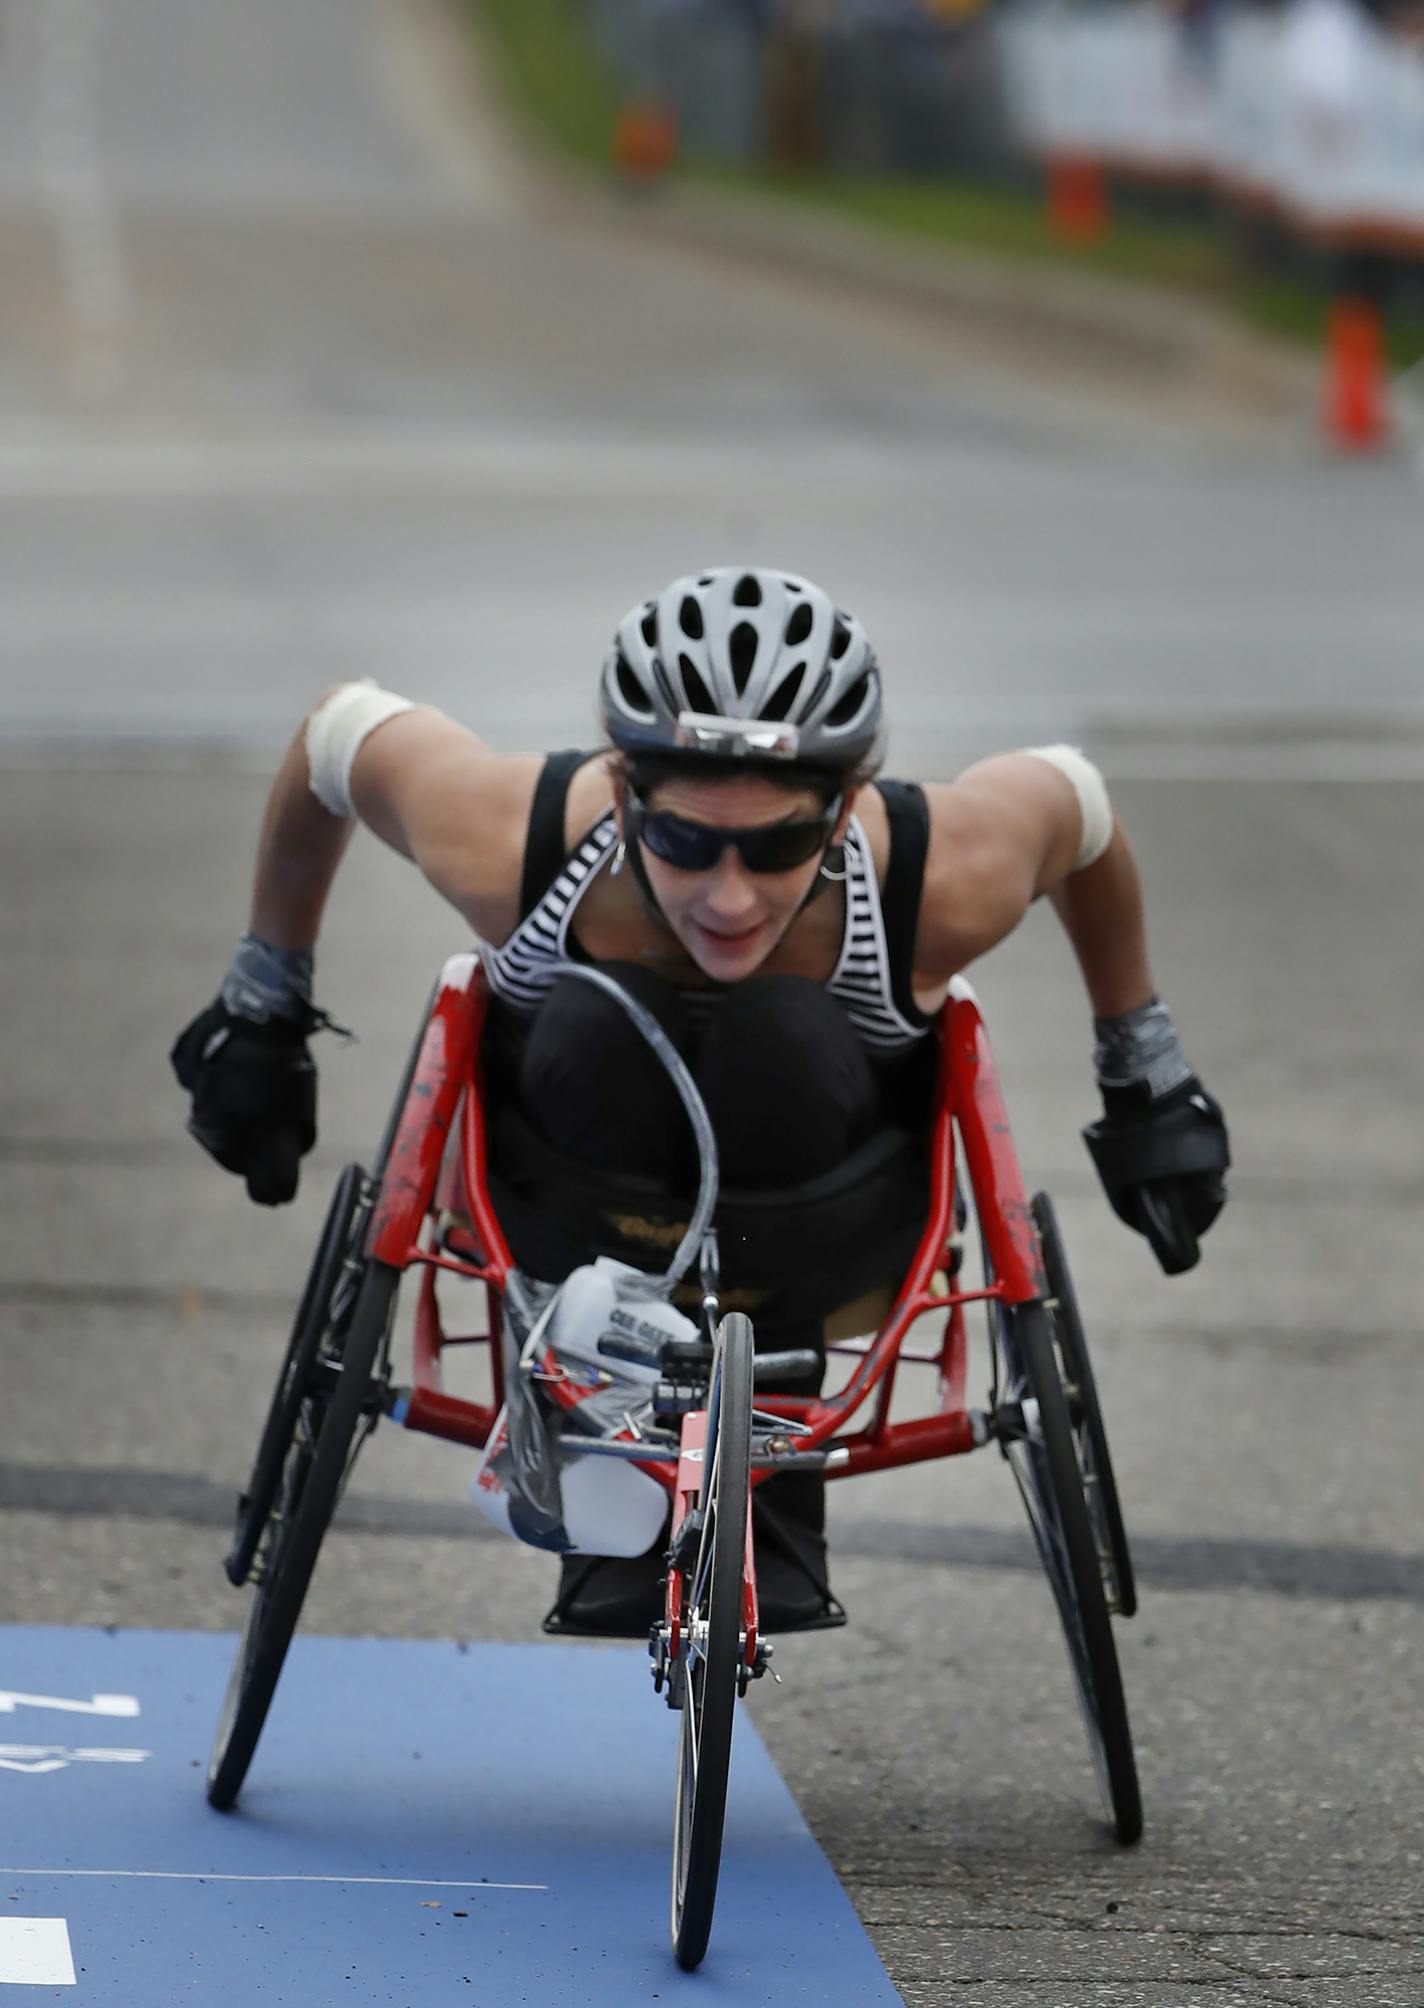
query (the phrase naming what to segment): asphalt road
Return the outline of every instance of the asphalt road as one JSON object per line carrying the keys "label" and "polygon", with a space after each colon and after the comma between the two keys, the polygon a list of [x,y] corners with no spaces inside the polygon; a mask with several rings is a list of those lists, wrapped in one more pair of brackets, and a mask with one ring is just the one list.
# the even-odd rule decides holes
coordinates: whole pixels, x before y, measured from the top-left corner
{"label": "asphalt road", "polygon": [[[431,19],[366,2],[223,11],[214,0],[9,0],[0,28],[0,616],[0,940],[0,1268],[8,1384],[0,1424],[3,1619],[231,1628],[238,1605],[216,1569],[228,1507],[259,1424],[284,1320],[337,1166],[370,1149],[434,968],[460,934],[399,861],[360,845],[339,884],[320,958],[321,995],[363,1038],[323,1052],[323,1138],[296,1207],[261,1215],[185,1140],[165,1047],[214,986],[242,916],[265,767],[315,689],[368,672],[463,715],[503,746],[586,739],[595,663],[623,606],[678,569],[746,551],[820,575],[864,616],[888,664],[900,771],[946,774],[984,747],[1074,736],[1101,754],[1143,859],[1161,983],[1234,1127],[1234,1196],[1196,1275],[1168,1284],[1099,1198],[1075,1131],[1092,1112],[1086,1016],[1066,949],[1042,917],[977,972],[1029,1173],[1058,1196],[1092,1336],[1142,1581],[1143,1612],[1120,1636],[1150,1824],[1130,1856],[1103,1837],[1062,1649],[1006,1474],[992,1456],[859,1482],[834,1497],[835,1582],[853,1617],[844,1634],[786,1641],[754,1714],[909,2004],[1418,2006],[1424,1858],[1417,1251],[1421,868],[1418,496],[1397,469],[1329,466],[1300,422],[1212,422],[1170,384],[803,274],[677,248],[614,207],[551,194],[511,159]],[[534,1638],[549,1567],[471,1523],[460,1453],[383,1430],[369,1449],[314,1589],[308,1622],[327,1631]]]}

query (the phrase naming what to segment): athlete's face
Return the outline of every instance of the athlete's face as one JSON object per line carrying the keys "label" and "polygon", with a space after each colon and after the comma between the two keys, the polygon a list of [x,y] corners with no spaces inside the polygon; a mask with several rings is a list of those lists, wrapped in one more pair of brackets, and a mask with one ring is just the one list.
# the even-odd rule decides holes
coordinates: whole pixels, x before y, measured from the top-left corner
{"label": "athlete's face", "polygon": [[[793,869],[775,872],[751,871],[734,845],[724,846],[716,863],[706,870],[682,870],[654,854],[645,842],[640,853],[659,908],[673,933],[707,975],[720,982],[733,982],[753,974],[782,939],[810,891],[824,855],[823,848]],[[725,829],[757,829],[781,823],[803,823],[823,816],[825,801],[812,789],[790,790],[758,774],[709,779],[679,777],[658,786],[647,799],[647,810],[668,812],[686,822]],[[840,842],[851,810],[848,797],[826,842]]]}

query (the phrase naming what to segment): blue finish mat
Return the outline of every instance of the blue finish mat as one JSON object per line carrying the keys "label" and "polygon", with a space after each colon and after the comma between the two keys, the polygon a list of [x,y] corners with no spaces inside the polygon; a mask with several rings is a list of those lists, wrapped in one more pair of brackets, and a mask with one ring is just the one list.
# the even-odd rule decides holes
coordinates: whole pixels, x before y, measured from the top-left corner
{"label": "blue finish mat", "polygon": [[208,1752],[235,1645],[224,1635],[0,1628],[0,2008],[42,2001],[147,2008],[189,2003],[236,2008],[470,2004],[475,2008],[577,2008],[650,2001],[874,2008],[899,2001],[850,1905],[744,1712],[738,1714],[722,1876],[711,1948],[697,1975],[682,1975],[670,1955],[667,1918],[677,1718],[654,1695],[640,1650],[297,1638],[236,1812],[216,1814],[202,1796]]}

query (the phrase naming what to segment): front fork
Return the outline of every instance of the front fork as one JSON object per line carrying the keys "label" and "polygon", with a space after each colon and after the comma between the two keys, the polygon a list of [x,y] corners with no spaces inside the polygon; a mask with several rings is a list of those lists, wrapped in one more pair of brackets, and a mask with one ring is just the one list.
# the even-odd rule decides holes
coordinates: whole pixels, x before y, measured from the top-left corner
{"label": "front fork", "polygon": [[[708,1411],[701,1409],[683,1415],[678,1466],[674,1481],[672,1519],[663,1618],[650,1629],[649,1644],[654,1691],[665,1692],[669,1708],[681,1708],[686,1701],[688,1660],[705,1647],[706,1619],[689,1601],[706,1519],[701,1502],[706,1470]],[[744,1694],[751,1680],[762,1676],[770,1667],[772,1644],[760,1637],[750,1502],[747,1496],[743,1548],[738,1694]]]}

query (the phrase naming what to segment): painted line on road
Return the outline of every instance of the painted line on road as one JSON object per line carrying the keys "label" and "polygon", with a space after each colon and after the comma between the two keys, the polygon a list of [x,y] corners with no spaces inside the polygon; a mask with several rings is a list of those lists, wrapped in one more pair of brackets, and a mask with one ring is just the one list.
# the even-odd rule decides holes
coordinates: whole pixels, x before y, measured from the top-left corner
{"label": "painted line on road", "polygon": [[148,1749],[87,1746],[0,1744],[0,1769],[22,1775],[42,1775],[67,1769],[71,1764],[143,1764],[154,1754]]}
{"label": "painted line on road", "polygon": [[548,1892],[547,1883],[378,1876],[322,1874],[273,1874],[140,1870],[108,1868],[32,1867],[0,1867],[0,1878],[89,1878],[212,1883],[216,1882],[289,1884],[294,1883],[325,1884],[339,1886],[407,1887],[456,1889],[474,1894],[486,1890]]}
{"label": "painted line on road", "polygon": [[76,1980],[67,1922],[64,1918],[0,1917],[0,1985],[51,1986],[76,1985]]}
{"label": "painted line on road", "polygon": [[122,374],[121,339],[131,317],[132,301],[116,210],[105,179],[98,141],[99,66],[103,16],[97,0],[50,0],[42,16],[43,42],[36,119],[41,178],[58,242],[73,326],[72,384],[81,395],[103,397],[115,390]]}
{"label": "painted line on road", "polygon": [[140,1710],[137,1698],[131,1695],[109,1694],[93,1694],[89,1700],[0,1690],[0,1714],[13,1713],[22,1707],[51,1712],[63,1712],[114,1719],[129,1719],[139,1716]]}
{"label": "painted line on road", "polygon": [[[1356,738],[1264,746],[1139,746],[1124,754],[1097,742],[1090,728],[1074,731],[1073,740],[1099,762],[1111,784],[1412,785],[1424,780],[1424,725],[1412,722],[1397,724],[1398,738]],[[271,775],[290,735],[287,725],[274,726],[268,738],[254,737],[249,720],[215,719],[205,731],[179,724],[164,736],[158,720],[128,737],[117,718],[107,733],[104,720],[77,725],[73,713],[32,719],[8,715],[0,703],[0,769],[173,774],[215,771]],[[953,765],[1022,740],[1023,729],[996,731],[975,723],[971,710],[953,712]],[[524,713],[496,707],[481,717],[481,732],[492,744],[511,749],[547,735],[547,711],[523,725]],[[933,757],[931,742],[916,732],[912,719],[900,718],[900,728],[918,739],[920,769]],[[267,643],[251,644],[264,663],[270,651]]]}
{"label": "painted line on road", "polygon": [[[1233,726],[1257,739],[1268,733],[1308,741],[1320,728],[1343,727],[1365,739],[1375,718],[1424,726],[1424,703],[1404,689],[1324,690],[1283,659],[1292,642],[1352,644],[1354,658],[1383,646],[1400,648],[1424,627],[1424,593],[1403,592],[1364,608],[1313,603],[1264,591],[1238,600],[1155,609],[1150,630],[1146,612],[1086,596],[1064,606],[983,593],[955,607],[950,628],[956,643],[974,653],[956,688],[898,692],[894,722],[932,723],[951,702],[956,718],[1019,725],[988,678],[988,666],[999,664],[999,681],[1021,650],[1055,641],[1058,651],[1121,647],[1130,640],[1144,675],[1168,673],[1184,649],[1200,652],[1200,674],[1191,696],[1145,683],[1120,690],[1085,665],[1064,689],[1017,675],[1024,703],[1041,715],[1070,717],[1130,748],[1166,720],[1185,745],[1213,745]],[[119,645],[243,641],[278,637],[290,631],[291,605],[242,593],[170,590],[158,597],[138,579],[122,590],[91,592],[79,603],[60,588],[27,593],[18,585],[7,594],[3,615],[6,634],[25,644],[113,637]],[[489,625],[490,595],[460,590],[374,592],[358,573],[325,594],[309,615],[317,640],[390,647],[404,638],[421,647],[465,647]],[[1252,689],[1243,692],[1238,676],[1218,673],[1217,649],[1265,643],[1275,652]]]}
{"label": "painted line on road", "polygon": [[[699,494],[716,473],[745,489],[745,451],[706,441],[634,442],[591,435],[532,440],[386,435],[308,436],[288,434],[277,440],[133,440],[106,445],[81,440],[0,440],[0,494],[8,498],[245,499],[284,494],[300,497],[329,492],[349,498],[354,483],[392,487],[444,482],[470,488],[487,501],[490,483],[523,484],[580,506],[590,495],[605,496],[620,484],[632,496],[659,481],[686,492],[693,466]],[[890,471],[883,455],[834,449],[815,453],[815,465],[829,478],[839,469],[847,478],[870,469]],[[805,455],[796,477],[783,478],[787,494],[805,488]]]}

